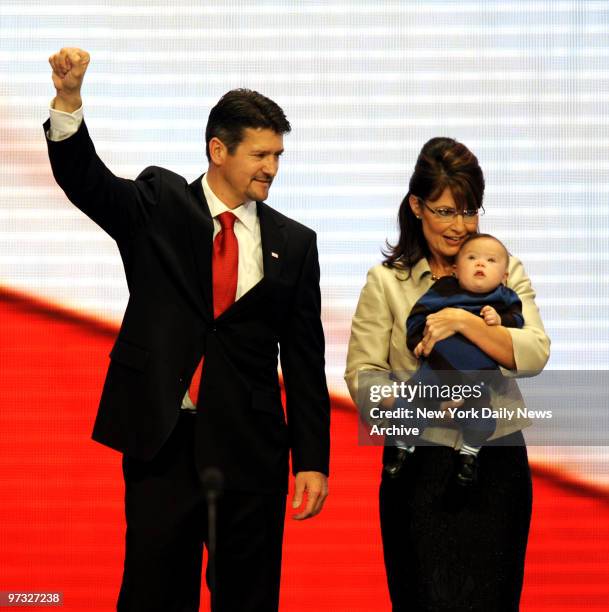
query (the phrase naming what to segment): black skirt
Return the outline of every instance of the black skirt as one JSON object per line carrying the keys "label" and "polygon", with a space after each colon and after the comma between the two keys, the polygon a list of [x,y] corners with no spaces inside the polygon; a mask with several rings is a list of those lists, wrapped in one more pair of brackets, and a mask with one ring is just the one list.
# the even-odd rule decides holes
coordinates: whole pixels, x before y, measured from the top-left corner
{"label": "black skirt", "polygon": [[[454,483],[456,451],[448,447],[434,445],[417,447],[413,455],[408,458],[398,477],[392,480],[383,475],[380,490],[380,514],[386,572],[394,612],[431,612],[442,611],[511,612],[518,611],[523,578],[525,557],[532,507],[532,487],[527,455],[522,434],[517,432],[484,446],[479,454],[479,476],[477,484],[465,491]],[[386,448],[385,453],[391,453],[393,449]]]}

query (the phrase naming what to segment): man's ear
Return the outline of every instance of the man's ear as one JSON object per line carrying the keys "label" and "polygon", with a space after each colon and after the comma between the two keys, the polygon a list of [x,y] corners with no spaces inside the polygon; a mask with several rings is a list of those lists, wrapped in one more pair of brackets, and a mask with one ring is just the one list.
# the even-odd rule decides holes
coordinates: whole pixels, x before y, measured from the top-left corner
{"label": "man's ear", "polygon": [[506,285],[509,275],[507,270],[504,275],[502,280],[502,284]]}
{"label": "man's ear", "polygon": [[210,157],[212,163],[217,166],[221,166],[224,162],[228,154],[227,148],[221,140],[216,137],[210,139],[208,146]]}
{"label": "man's ear", "polygon": [[409,195],[409,204],[412,211],[417,218],[420,219],[422,215],[421,206],[419,201],[417,197],[413,195]]}

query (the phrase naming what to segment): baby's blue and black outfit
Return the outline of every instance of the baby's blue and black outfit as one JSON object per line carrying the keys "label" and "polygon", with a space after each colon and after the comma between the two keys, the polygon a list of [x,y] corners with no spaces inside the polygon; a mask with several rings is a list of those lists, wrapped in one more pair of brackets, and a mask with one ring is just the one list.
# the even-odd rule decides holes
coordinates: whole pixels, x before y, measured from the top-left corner
{"label": "baby's blue and black outfit", "polygon": [[[462,335],[457,333],[436,343],[429,356],[423,359],[421,366],[409,381],[409,385],[421,383],[425,385],[442,385],[446,380],[463,385],[480,385],[481,394],[479,398],[465,399],[461,410],[490,407],[490,393],[489,386],[499,370],[498,364],[479,348]],[[448,276],[439,279],[413,306],[406,323],[407,345],[412,352],[422,339],[428,315],[438,312],[446,307],[461,308],[479,316],[482,308],[487,305],[491,306],[498,312],[503,327],[522,328],[524,324],[522,313],[522,304],[516,293],[502,284],[489,293],[474,293],[461,288],[456,277]],[[473,446],[480,446],[495,432],[496,422],[495,418],[468,417],[454,419],[462,428],[464,443]],[[429,424],[423,419],[417,423],[421,429]]]}

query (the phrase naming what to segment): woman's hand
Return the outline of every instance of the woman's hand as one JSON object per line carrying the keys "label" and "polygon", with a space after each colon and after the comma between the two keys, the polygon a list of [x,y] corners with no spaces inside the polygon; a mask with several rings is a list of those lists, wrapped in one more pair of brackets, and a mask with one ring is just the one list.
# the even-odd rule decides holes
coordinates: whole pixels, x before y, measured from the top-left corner
{"label": "woman's hand", "polygon": [[477,319],[478,317],[462,309],[456,308],[444,308],[436,313],[432,314],[427,317],[426,324],[422,340],[415,348],[414,353],[417,358],[422,356],[427,357],[431,352],[438,341],[442,340],[462,331],[472,319]]}
{"label": "woman's hand", "polygon": [[516,365],[514,355],[512,337],[508,330],[501,325],[489,325],[483,318],[461,309],[446,308],[436,313],[428,316],[423,338],[414,351],[415,356],[420,357],[429,355],[437,342],[451,336],[456,333],[460,333],[467,339],[502,366],[508,369],[515,369]]}

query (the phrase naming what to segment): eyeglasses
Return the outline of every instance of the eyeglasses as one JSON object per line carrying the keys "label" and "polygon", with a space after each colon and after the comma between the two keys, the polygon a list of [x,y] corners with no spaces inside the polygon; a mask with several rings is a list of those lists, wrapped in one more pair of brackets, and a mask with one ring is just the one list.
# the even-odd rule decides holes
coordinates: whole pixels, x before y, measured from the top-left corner
{"label": "eyeglasses", "polygon": [[417,197],[417,199],[420,203],[437,217],[440,222],[448,223],[454,221],[458,215],[462,215],[464,224],[475,224],[480,216],[484,215],[484,210],[482,207],[478,209],[473,208],[465,209],[461,212],[454,208],[446,207],[432,208],[422,199]]}

